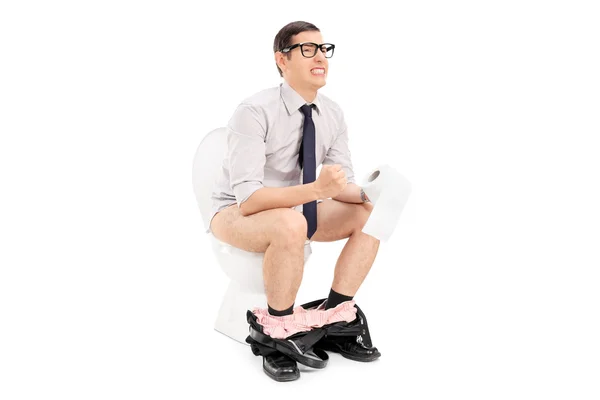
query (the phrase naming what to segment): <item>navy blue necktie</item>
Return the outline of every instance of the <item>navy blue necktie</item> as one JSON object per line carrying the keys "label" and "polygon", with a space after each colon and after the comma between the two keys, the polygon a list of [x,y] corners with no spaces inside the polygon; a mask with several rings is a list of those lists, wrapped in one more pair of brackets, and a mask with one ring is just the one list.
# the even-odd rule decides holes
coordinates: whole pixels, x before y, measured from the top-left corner
{"label": "navy blue necktie", "polygon": [[[304,104],[300,109],[304,115],[303,132],[303,137],[300,152],[300,165],[303,169],[303,184],[313,183],[316,179],[316,167],[315,144],[315,127],[312,118],[312,107]],[[312,201],[303,205],[303,213],[307,221],[308,228],[307,232],[307,236],[310,240],[317,228],[317,201]]]}

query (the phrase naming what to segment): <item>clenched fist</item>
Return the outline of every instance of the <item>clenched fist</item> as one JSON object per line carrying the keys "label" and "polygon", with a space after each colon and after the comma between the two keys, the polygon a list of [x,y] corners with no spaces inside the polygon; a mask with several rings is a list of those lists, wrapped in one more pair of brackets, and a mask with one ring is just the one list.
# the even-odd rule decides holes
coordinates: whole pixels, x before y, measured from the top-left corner
{"label": "clenched fist", "polygon": [[315,182],[315,187],[320,199],[323,199],[337,196],[341,192],[345,189],[347,182],[346,176],[340,165],[336,164],[334,165],[323,165],[318,178]]}

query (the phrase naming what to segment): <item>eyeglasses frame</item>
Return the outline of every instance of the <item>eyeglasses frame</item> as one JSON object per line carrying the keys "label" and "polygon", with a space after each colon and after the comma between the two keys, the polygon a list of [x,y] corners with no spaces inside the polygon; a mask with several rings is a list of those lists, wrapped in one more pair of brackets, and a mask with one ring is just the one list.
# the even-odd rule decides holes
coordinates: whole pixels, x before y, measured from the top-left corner
{"label": "eyeglasses frame", "polygon": [[[325,58],[330,58],[334,55],[335,45],[331,43],[325,43],[319,44],[312,42],[303,42],[301,43],[297,43],[293,45],[284,48],[280,50],[283,53],[287,53],[291,51],[296,47],[300,47],[302,56],[306,58],[312,58],[316,56],[318,50],[322,51],[323,53],[323,46],[328,45],[330,45],[332,53],[330,57],[327,57],[325,53],[324,54]],[[317,49],[311,57],[308,57],[304,55],[304,51],[302,46],[305,44],[310,44],[315,45]]]}

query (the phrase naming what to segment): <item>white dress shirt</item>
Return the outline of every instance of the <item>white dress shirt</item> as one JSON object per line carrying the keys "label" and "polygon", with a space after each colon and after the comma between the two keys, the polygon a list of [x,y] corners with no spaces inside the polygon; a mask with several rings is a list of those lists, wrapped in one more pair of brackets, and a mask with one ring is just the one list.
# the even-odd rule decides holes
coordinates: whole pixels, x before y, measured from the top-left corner
{"label": "white dress shirt", "polygon": [[[298,109],[305,104],[309,104],[285,81],[278,86],[261,91],[241,102],[227,124],[227,151],[212,194],[213,207],[209,222],[216,213],[236,202],[239,206],[257,190],[263,187],[284,187],[302,184],[302,171],[299,166],[299,151],[302,140],[304,114]],[[354,177],[347,128],[340,105],[318,92],[313,104],[317,107],[311,114],[315,125],[316,145],[315,153],[317,169],[320,165],[340,164],[345,172],[348,183],[354,183]]]}

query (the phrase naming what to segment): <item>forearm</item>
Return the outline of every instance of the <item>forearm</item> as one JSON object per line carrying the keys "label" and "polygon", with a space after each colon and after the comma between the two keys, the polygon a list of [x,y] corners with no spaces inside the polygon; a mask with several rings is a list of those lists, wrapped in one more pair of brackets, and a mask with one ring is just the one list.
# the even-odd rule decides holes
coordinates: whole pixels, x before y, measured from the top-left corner
{"label": "forearm", "polygon": [[336,197],[333,197],[333,199],[339,201],[349,203],[363,203],[363,200],[361,198],[361,187],[353,183],[348,183],[343,191],[339,193]]}
{"label": "forearm", "polygon": [[251,215],[266,210],[280,208],[290,208],[316,200],[320,198],[314,183],[279,188],[269,187],[264,187],[255,191],[246,201],[241,204],[240,211],[243,216]]}

